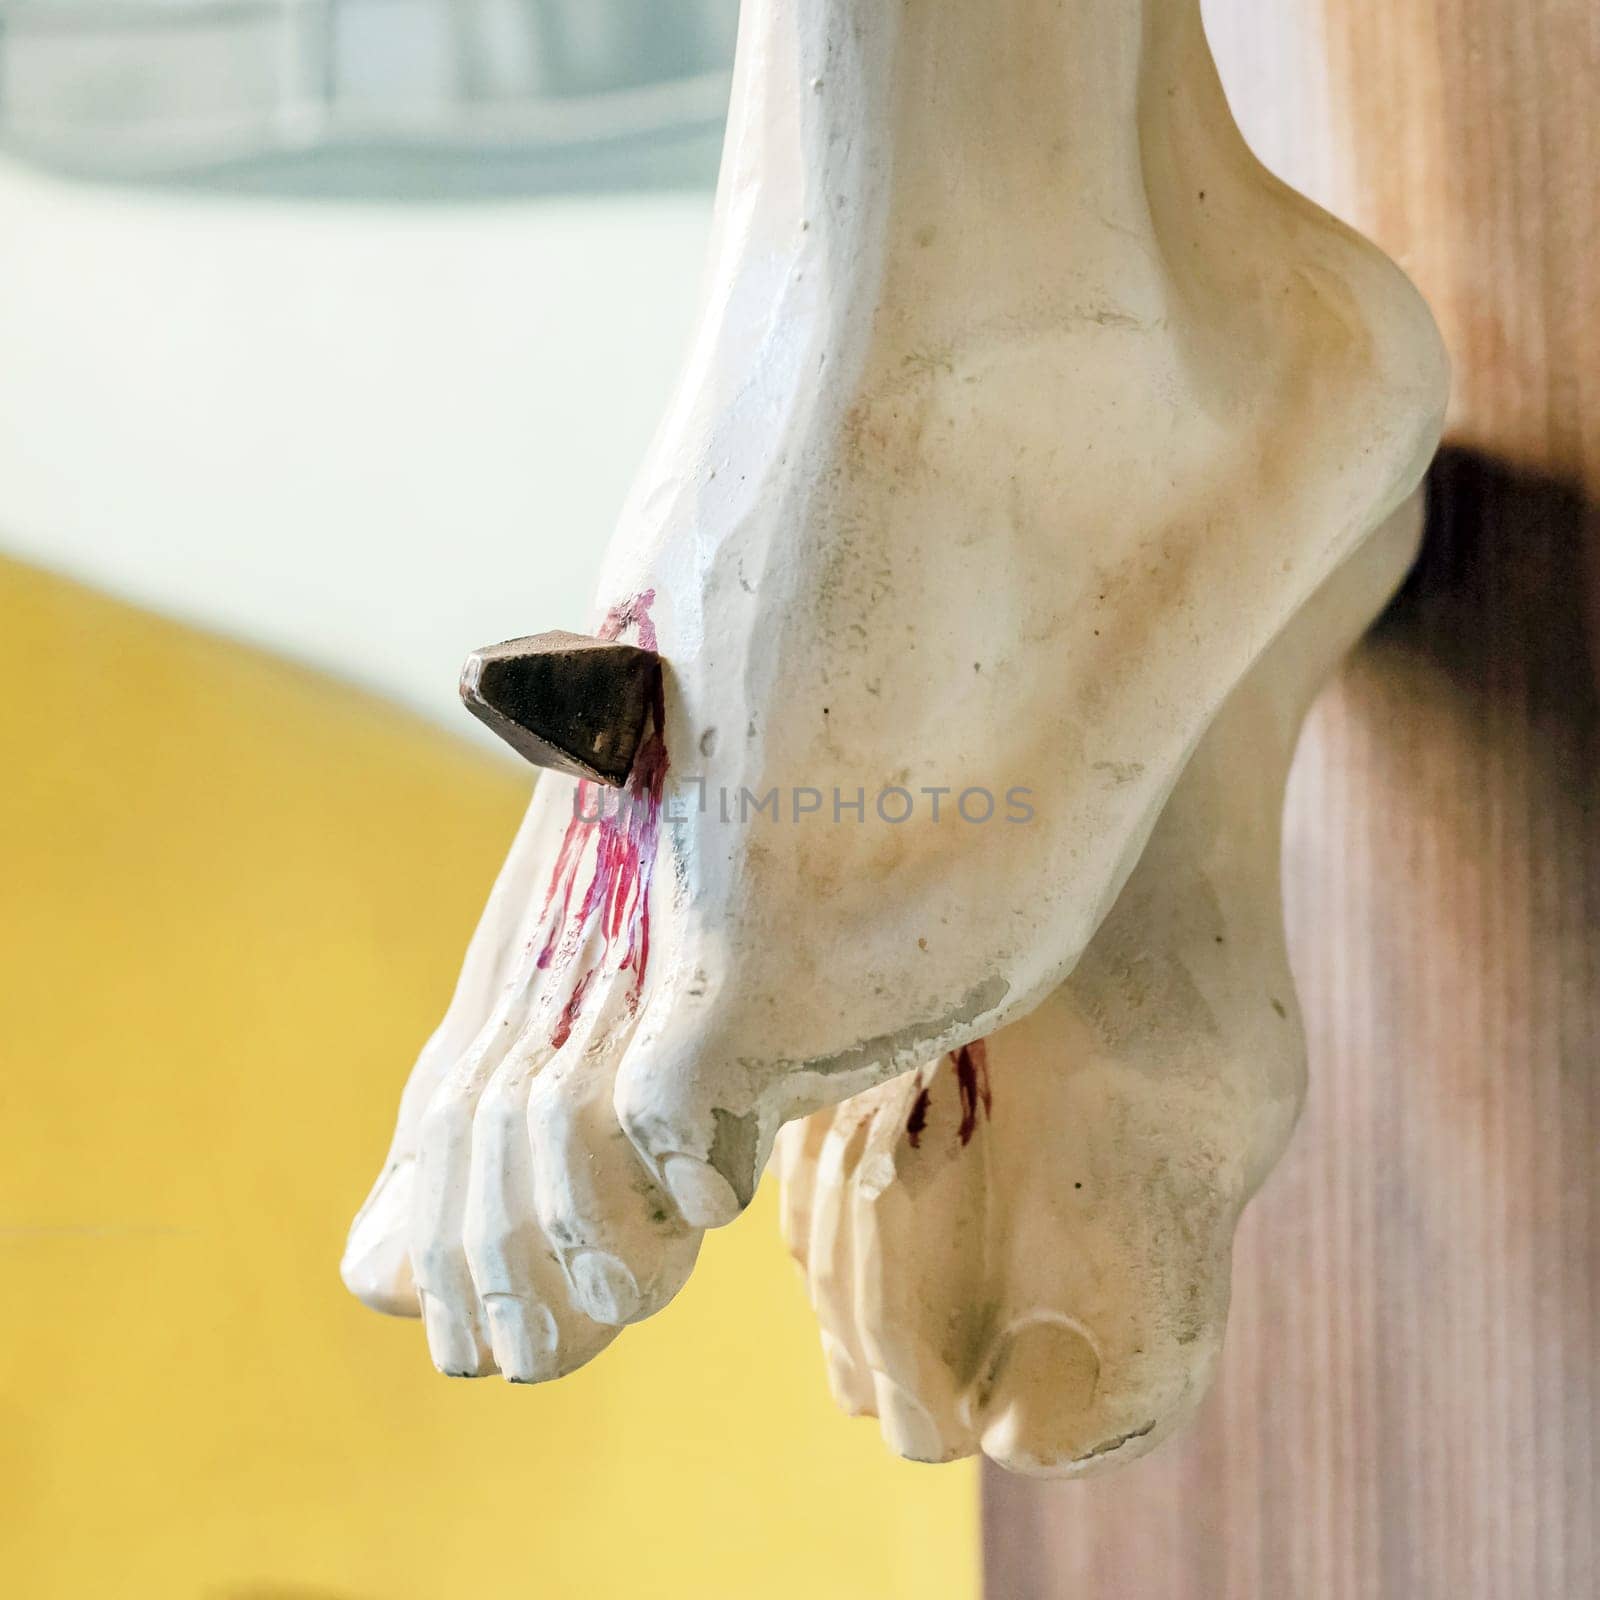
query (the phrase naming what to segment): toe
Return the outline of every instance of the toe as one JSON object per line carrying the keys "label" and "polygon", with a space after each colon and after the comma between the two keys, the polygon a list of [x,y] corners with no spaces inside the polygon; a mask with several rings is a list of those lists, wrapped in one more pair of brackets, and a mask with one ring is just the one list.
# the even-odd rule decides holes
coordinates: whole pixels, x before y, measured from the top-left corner
{"label": "toe", "polygon": [[982,1212],[974,1210],[974,1187],[969,1168],[981,1169],[980,1156],[947,1135],[956,1120],[958,1100],[934,1068],[881,1089],[872,1126],[849,1188],[855,1244],[855,1304],[862,1349],[873,1378],[881,1430],[891,1449],[909,1460],[944,1461],[972,1453],[977,1444],[963,1401],[969,1378],[966,1355],[985,1296],[981,1237]]}
{"label": "toe", "polygon": [[858,1342],[839,1338],[824,1330],[821,1337],[828,1388],[835,1403],[848,1417],[873,1416],[877,1414],[877,1397],[871,1377],[862,1363]]}
{"label": "toe", "polygon": [[943,1422],[909,1390],[880,1371],[873,1374],[876,1410],[882,1435],[889,1448],[905,1460],[927,1463],[940,1463],[952,1460],[970,1452],[950,1406],[934,1403],[944,1414]]}
{"label": "toe", "polygon": [[779,1133],[775,1142],[774,1155],[780,1183],[780,1230],[791,1255],[804,1271],[809,1248],[817,1161],[833,1119],[831,1110],[786,1125]]}
{"label": "toe", "polygon": [[421,1291],[419,1296],[430,1355],[437,1370],[448,1377],[484,1377],[493,1370],[491,1356],[480,1339],[469,1297],[460,1291],[449,1295]]}
{"label": "toe", "polygon": [[870,1107],[852,1100],[831,1119],[816,1158],[815,1184],[807,1247],[808,1291],[821,1327],[827,1380],[835,1402],[848,1416],[876,1415],[876,1395],[862,1348],[856,1309],[854,1265],[855,1253],[850,1186],[871,1126]]}
{"label": "toe", "polygon": [[603,1325],[620,1327],[647,1314],[649,1309],[641,1293],[636,1272],[626,1265],[621,1255],[600,1248],[588,1247],[570,1250],[565,1260],[578,1302],[592,1319]]}
{"label": "toe", "polygon": [[660,1310],[686,1281],[698,1250],[700,1232],[686,1225],[618,1127],[613,1109],[612,1081],[603,1050],[587,1050],[575,1039],[530,1088],[527,1117],[533,1160],[535,1206],[542,1231],[563,1262],[576,1304],[599,1324],[615,1328]]}
{"label": "toe", "polygon": [[994,1342],[981,1407],[983,1452],[1008,1470],[1031,1475],[1056,1475],[1099,1448],[1105,1454],[1118,1447],[1114,1440],[1096,1440],[1093,1420],[1101,1370],[1099,1354],[1085,1333],[1063,1317],[1033,1316],[1008,1329]]}
{"label": "toe", "polygon": [[851,1184],[872,1128],[871,1111],[861,1096],[840,1108],[819,1148],[808,1244],[808,1289],[815,1309],[824,1326],[849,1345],[857,1342]]}
{"label": "toe", "polygon": [[[733,1182],[715,1162],[675,1151],[659,1158],[661,1180],[685,1221],[694,1227],[707,1228],[725,1225],[741,1212],[749,1197],[742,1199]],[[748,1187],[753,1191],[753,1177]]]}
{"label": "toe", "polygon": [[482,1312],[481,1323],[496,1365],[508,1382],[532,1384],[563,1376],[592,1360],[615,1339],[617,1328],[596,1322],[576,1304],[563,1264],[539,1223],[535,1201],[528,1109],[532,1086],[552,1062],[551,1052],[544,1047],[512,1057],[502,1066],[479,1102],[473,1122],[472,1166],[462,1243]]}
{"label": "toe", "polygon": [[[494,1370],[466,1249],[469,1202],[476,1200],[472,1182],[475,1125],[482,1098],[509,1059],[511,1072],[531,1072],[544,1049],[541,1032],[530,1022],[542,997],[533,973],[527,982],[508,992],[436,1090],[419,1122],[409,1233],[412,1271],[422,1296],[424,1322],[436,1367],[452,1375],[475,1375]],[[477,1360],[467,1360],[468,1348],[476,1348]]]}
{"label": "toe", "polygon": [[410,1258],[416,1162],[428,1110],[443,1086],[477,1050],[490,1052],[515,1036],[535,976],[522,934],[530,921],[540,832],[540,803],[536,800],[526,815],[472,939],[446,1016],[424,1047],[403,1090],[395,1140],[385,1169],[351,1227],[340,1273],[348,1289],[371,1308],[393,1315],[418,1316],[422,1308]]}
{"label": "toe", "polygon": [[640,1028],[620,1067],[615,1086],[613,1118],[623,1129],[682,1219],[695,1229],[727,1225],[750,1203],[777,1126],[776,1118],[767,1127],[756,1108],[746,1100],[741,1072],[720,1073],[712,1069],[716,1056],[704,1048],[692,1022],[670,1015],[662,1033],[648,1020]]}
{"label": "toe", "polygon": [[[527,946],[539,900],[534,891],[540,854],[539,841],[549,830],[550,801],[536,798],[528,809],[469,944],[446,1015],[422,1049],[403,1088],[393,1144],[384,1171],[352,1227],[352,1245],[358,1230],[362,1232],[360,1256],[368,1253],[376,1241],[365,1219],[392,1187],[395,1170],[415,1156],[420,1122],[439,1086],[473,1044],[504,997],[530,986],[532,955]],[[417,1314],[413,1291],[410,1314]]]}
{"label": "toe", "polygon": [[529,1384],[546,1381],[556,1375],[560,1365],[560,1335],[555,1318],[545,1305],[531,1298],[509,1294],[491,1294],[482,1297],[489,1338],[496,1367],[508,1382]]}
{"label": "toe", "polygon": [[477,1084],[457,1073],[440,1086],[421,1122],[410,1218],[411,1265],[418,1288],[430,1353],[438,1370],[452,1376],[476,1376],[490,1369],[489,1353],[478,1323],[476,1296],[464,1248],[463,1235],[471,1165],[472,1123],[478,1099]]}
{"label": "toe", "polygon": [[536,1292],[536,1263],[544,1244],[534,1214],[525,1110],[530,1063],[519,1059],[504,1065],[480,1100],[473,1119],[471,1168],[462,1238],[467,1265],[482,1312],[481,1326],[498,1369],[508,1381],[534,1383],[554,1375],[558,1362],[556,1325]]}

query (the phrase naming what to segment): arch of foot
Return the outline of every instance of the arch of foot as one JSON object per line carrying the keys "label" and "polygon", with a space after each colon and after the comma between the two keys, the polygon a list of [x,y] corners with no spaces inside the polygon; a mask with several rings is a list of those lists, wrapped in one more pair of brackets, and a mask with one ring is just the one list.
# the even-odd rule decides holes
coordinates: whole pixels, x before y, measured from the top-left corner
{"label": "arch of foot", "polygon": [[781,1126],[1020,1023],[1071,975],[1134,868],[1191,750],[1272,640],[1412,489],[1437,438],[1445,371],[1431,319],[1390,262],[1264,175],[1230,122],[1191,0],[869,6],[860,0],[747,0],[705,303],[683,377],[616,531],[602,575],[602,634],[660,651],[665,671],[640,762],[615,796],[559,776],[543,781],[467,958],[457,996],[406,1086],[390,1160],[350,1234],[345,1280],[380,1310],[421,1313],[440,1369],[539,1380],[570,1370],[672,1297],[692,1267],[701,1229],[729,1222],[748,1200]]}

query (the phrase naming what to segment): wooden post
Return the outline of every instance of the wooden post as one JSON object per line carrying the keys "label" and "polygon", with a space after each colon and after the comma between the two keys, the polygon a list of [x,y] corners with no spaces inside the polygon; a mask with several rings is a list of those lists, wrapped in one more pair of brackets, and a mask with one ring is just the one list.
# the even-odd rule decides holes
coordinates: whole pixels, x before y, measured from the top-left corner
{"label": "wooden post", "polygon": [[1285,862],[1292,945],[1312,1047],[1311,1101],[1291,1152],[1247,1217],[1236,1252],[1233,1320],[1217,1392],[1188,1438],[1125,1472],[1087,1484],[1037,1485],[989,1470],[985,1480],[986,1579],[991,1600],[1577,1600],[1600,1589],[1600,710],[1594,673],[1600,480],[1600,7],[1582,0],[1285,0],[1280,8],[1217,0],[1207,18],[1239,117],[1264,159],[1401,259],[1435,306],[1457,366],[1450,444],[1432,479],[1429,545],[1408,589],[1311,718],[1291,791]]}

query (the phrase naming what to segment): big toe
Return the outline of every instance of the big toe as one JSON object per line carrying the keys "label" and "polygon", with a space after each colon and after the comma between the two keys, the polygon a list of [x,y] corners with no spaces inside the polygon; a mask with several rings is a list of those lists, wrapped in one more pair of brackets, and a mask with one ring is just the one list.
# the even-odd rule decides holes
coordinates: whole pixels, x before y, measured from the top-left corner
{"label": "big toe", "polygon": [[1011,1328],[998,1342],[990,1365],[991,1387],[982,1408],[982,1447],[985,1454],[1009,1470],[1032,1475],[1057,1475],[1096,1450],[1097,1395],[1101,1377],[1101,1361],[1091,1341],[1068,1321],[1052,1317],[1036,1317]]}
{"label": "big toe", "polygon": [[622,1063],[615,1085],[614,1115],[682,1220],[695,1230],[723,1226],[735,1219],[749,1203],[765,1160],[762,1117],[750,1105],[741,1070],[718,1071],[719,1057],[698,1038],[693,1027],[670,1018],[664,1036],[643,1029]]}
{"label": "big toe", "polygon": [[700,1233],[680,1220],[671,1203],[641,1167],[636,1151],[618,1128],[612,1108],[612,1083],[601,1062],[578,1060],[553,1070],[535,1083],[528,1103],[536,1205],[541,1227],[562,1261],[577,1305],[598,1324],[615,1328],[657,1312],[676,1294],[690,1274],[698,1248]]}

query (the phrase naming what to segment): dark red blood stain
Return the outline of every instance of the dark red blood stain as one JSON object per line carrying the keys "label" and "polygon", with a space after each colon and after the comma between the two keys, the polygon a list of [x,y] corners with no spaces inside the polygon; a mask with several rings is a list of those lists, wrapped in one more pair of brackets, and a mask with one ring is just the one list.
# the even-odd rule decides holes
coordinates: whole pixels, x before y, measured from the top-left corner
{"label": "dark red blood stain", "polygon": [[923,1083],[919,1072],[917,1080],[918,1092],[914,1100],[906,1125],[906,1130],[912,1149],[919,1148],[921,1136],[925,1128],[931,1099],[929,1088]]}
{"label": "dark red blood stain", "polygon": [[[976,1130],[980,1111],[986,1117],[991,1113],[992,1099],[985,1041],[979,1040],[949,1055],[955,1071],[961,1108],[961,1119],[957,1132],[961,1144],[966,1147]],[[912,1149],[919,1148],[922,1134],[925,1130],[931,1106],[931,1087],[924,1084],[919,1072],[917,1080],[917,1091],[906,1124],[906,1132]]]}
{"label": "dark red blood stain", "polygon": [[953,1054],[962,1113],[958,1136],[962,1145],[967,1145],[976,1129],[980,1107],[985,1116],[990,1115],[992,1103],[985,1042],[977,1040]]}
{"label": "dark red blood stain", "polygon": [[[599,930],[601,947],[577,978],[552,1032],[551,1043],[556,1049],[565,1044],[582,1010],[592,983],[619,945],[622,953],[616,969],[632,973],[626,999],[629,1015],[636,1013],[649,961],[651,883],[655,866],[668,757],[664,740],[664,695],[659,677],[653,689],[646,730],[626,784],[619,792],[584,780],[578,784],[573,819],[569,822],[549,881],[536,940],[538,968],[564,972],[592,928]],[[650,613],[654,589],[611,609],[598,637],[614,642],[630,631],[641,648],[657,650],[657,635]],[[595,839],[591,873],[580,895],[576,884],[591,836]]]}

